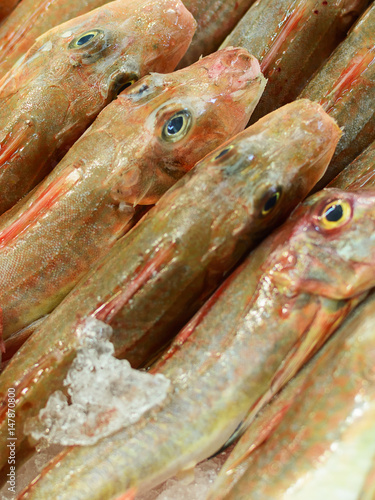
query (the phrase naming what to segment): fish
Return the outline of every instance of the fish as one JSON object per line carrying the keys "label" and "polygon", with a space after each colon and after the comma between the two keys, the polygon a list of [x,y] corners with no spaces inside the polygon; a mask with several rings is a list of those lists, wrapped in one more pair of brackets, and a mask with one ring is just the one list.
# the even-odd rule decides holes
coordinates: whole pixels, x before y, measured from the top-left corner
{"label": "fish", "polygon": [[[85,318],[91,317],[108,324],[113,328],[112,339],[117,357],[128,359],[135,368],[145,364],[200,307],[244,254],[286,217],[288,213],[308,192],[325,170],[340,135],[338,127],[317,105],[308,101],[298,101],[276,111],[209,154],[164,195],[132,231],[118,241],[107,256],[101,260],[39,328],[15,356],[0,377],[0,392],[2,401],[10,382],[14,387],[18,398],[17,411],[18,446],[27,445],[22,431],[24,418],[37,413],[50,394],[50,387],[60,385],[80,345],[77,335]],[[33,367],[48,365],[48,370],[35,371]]]}
{"label": "fish", "polygon": [[106,105],[115,98],[120,91],[151,71],[168,72],[173,70],[187,49],[195,29],[195,22],[180,0],[129,0],[125,1],[117,0],[54,28],[41,36],[29,50],[0,81],[0,214],[9,209],[26,194],[53,168]]}
{"label": "fish", "polygon": [[346,167],[329,183],[328,187],[351,190],[362,189],[371,189],[375,188],[375,142],[374,140],[366,150],[357,157],[351,164]]}
{"label": "fish", "polygon": [[260,117],[297,98],[313,74],[327,58],[340,42],[344,39],[349,28],[368,5],[368,0],[340,0],[336,2],[320,0],[257,0],[220,46],[237,45],[246,48],[260,60],[262,71],[268,80],[266,89],[259,104],[252,117],[250,123],[256,122]]}
{"label": "fish", "polygon": [[373,292],[363,303],[356,308],[320,352],[310,362],[258,416],[237,444],[209,492],[207,500],[238,500],[267,498],[310,499],[324,498],[337,499],[359,499],[361,489],[369,490],[371,483],[371,466],[374,471],[375,446],[374,431],[375,403],[374,348],[375,296]]}
{"label": "fish", "polygon": [[2,0],[2,2],[0,6],[0,23],[8,16],[17,5],[20,1],[21,0]]}
{"label": "fish", "polygon": [[[100,441],[94,446],[66,448],[51,461],[19,499],[54,498],[58,492],[60,498],[101,499],[113,498],[132,489],[140,494],[181,470],[190,468],[203,459],[211,455],[228,442],[246,417],[251,408],[268,388],[279,390],[331,332],[343,321],[353,307],[363,300],[374,283],[375,233],[375,191],[347,192],[335,189],[328,189],[309,198],[293,211],[287,222],[261,243],[225,281],[176,337],[171,346],[151,368],[150,372],[162,374],[171,381],[171,389],[164,401],[132,425]],[[17,400],[22,397],[16,388]],[[39,364],[37,369],[49,369]],[[30,379],[36,375],[29,372]]]}
{"label": "fish", "polygon": [[146,206],[152,205],[199,160],[230,137],[243,130],[253,109],[258,102],[266,82],[260,71],[258,61],[243,48],[229,48],[208,56],[189,67],[170,74],[153,73],[131,86],[101,112],[93,124],[73,146],[60,163],[24,203],[20,202],[11,219],[7,216],[3,224],[0,218],[0,302],[3,312],[3,337],[6,341],[23,329],[52,311],[100,257],[104,255],[132,226]]}
{"label": "fish", "polygon": [[23,0],[10,14],[0,27],[0,79],[8,72],[21,56],[27,52],[39,36],[43,35],[47,31],[55,26],[80,15],[84,14],[109,2],[111,0],[85,0],[78,2],[68,2],[65,0]]}
{"label": "fish", "polygon": [[351,30],[347,37],[334,52],[325,64],[314,76],[300,94],[299,98],[307,98],[319,102],[330,115],[336,119],[340,127],[344,129],[344,133],[339,143],[330,165],[324,177],[318,183],[314,190],[322,189],[366,148],[375,140],[375,110],[373,105],[375,98],[375,42],[374,38],[375,24],[375,5],[373,2],[367,10]]}
{"label": "fish", "polygon": [[240,20],[255,0],[184,0],[184,5],[192,14],[197,23],[197,29],[190,46],[177,67],[180,68],[185,67],[197,61],[199,57],[207,55],[217,50],[222,42],[225,38]]}

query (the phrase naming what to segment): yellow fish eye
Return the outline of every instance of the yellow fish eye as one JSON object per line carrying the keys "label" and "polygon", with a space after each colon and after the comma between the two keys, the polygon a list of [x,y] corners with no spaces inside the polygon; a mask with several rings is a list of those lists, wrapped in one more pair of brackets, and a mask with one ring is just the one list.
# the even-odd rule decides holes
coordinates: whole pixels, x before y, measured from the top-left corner
{"label": "yellow fish eye", "polygon": [[338,199],[328,203],[323,209],[319,218],[319,222],[323,229],[335,229],[345,224],[351,218],[352,212],[351,204],[347,201],[342,199]]}
{"label": "yellow fish eye", "polygon": [[281,188],[277,188],[277,190],[271,193],[267,198],[263,206],[261,214],[264,216],[269,214],[275,207],[279,201],[282,192]]}
{"label": "yellow fish eye", "polygon": [[176,142],[182,139],[187,134],[191,127],[192,123],[192,116],[190,112],[186,108],[174,114],[164,125],[162,131],[162,137],[165,141],[170,142]]}
{"label": "yellow fish eye", "polygon": [[94,39],[101,35],[103,35],[103,31],[98,29],[94,29],[80,35],[70,42],[69,47],[70,49],[75,48],[80,48],[86,45]]}

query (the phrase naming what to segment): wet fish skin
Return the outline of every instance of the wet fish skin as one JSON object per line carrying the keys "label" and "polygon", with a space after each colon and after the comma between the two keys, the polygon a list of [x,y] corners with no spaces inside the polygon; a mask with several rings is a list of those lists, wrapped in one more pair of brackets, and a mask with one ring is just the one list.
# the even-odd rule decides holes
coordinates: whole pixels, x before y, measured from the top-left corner
{"label": "wet fish skin", "polygon": [[37,38],[50,29],[57,25],[86,13],[109,2],[111,0],[82,0],[79,2],[68,2],[65,0],[22,0],[22,2],[17,6],[0,27],[0,79],[6,74],[23,54],[32,46]]}
{"label": "wet fish skin", "polygon": [[[78,140],[51,174],[40,185],[26,203],[20,202],[17,211],[13,210],[11,221],[7,215],[3,224],[0,217],[0,303],[3,310],[3,335],[5,340],[55,308],[73,287],[133,224],[144,205],[152,205],[184,174],[200,159],[230,137],[243,129],[265,86],[265,80],[260,71],[258,62],[245,49],[229,48],[206,57],[190,67],[168,75],[152,74],[131,87],[103,110],[89,130]],[[186,133],[174,142],[165,136],[165,128],[177,113],[189,114],[189,121],[185,117]]]}
{"label": "wet fish skin", "polygon": [[346,39],[340,45],[321,69],[311,80],[298,97],[311,99],[320,103],[329,114],[338,121],[339,126],[343,128],[344,132],[331,163],[325,175],[314,189],[319,190],[328,183],[375,140],[375,112],[373,104],[375,99],[375,42],[374,38],[375,26],[375,3],[371,5],[351,30]]}
{"label": "wet fish skin", "polygon": [[260,61],[262,70],[268,81],[266,89],[259,104],[252,117],[250,123],[256,122],[259,118],[296,98],[313,74],[344,38],[348,29],[367,6],[368,0],[340,0],[336,2],[317,0],[258,0],[248,11],[221,46],[234,45],[245,47]]}
{"label": "wet fish skin", "polygon": [[204,56],[218,49],[221,43],[254,2],[254,0],[185,0],[184,3],[187,9],[190,11],[197,22],[197,29],[190,46],[180,63],[178,67],[184,67],[189,65],[198,60],[201,55]]}
{"label": "wet fish skin", "polygon": [[[91,315],[110,324],[114,329],[113,340],[117,356],[126,357],[137,367],[144,362],[190,317],[219,284],[223,276],[249,248],[274,227],[310,189],[312,184],[321,176],[332,154],[340,133],[333,121],[314,103],[299,101],[265,118],[204,159],[195,169],[170,190],[131,233],[117,243],[112,250],[73,291],[15,356],[0,378],[0,391],[3,402],[9,383],[15,387],[19,397],[17,414],[18,445],[26,445],[22,431],[24,421],[28,415],[35,415],[48,398],[52,387],[59,387],[79,346],[79,339],[76,334],[83,318]],[[267,194],[273,196],[275,187],[284,190],[276,212],[260,217],[261,205],[267,202]],[[228,153],[215,161],[215,156],[229,148]],[[35,372],[35,366],[48,368]],[[7,425],[3,413],[1,426]],[[153,271],[158,271],[157,278],[153,278]],[[2,437],[7,433],[1,428]]]}
{"label": "wet fish skin", "polygon": [[[375,295],[373,294],[352,313],[324,347],[310,362],[259,415],[237,444],[208,495],[207,500],[241,500],[267,498],[278,499],[287,496],[291,499],[316,499],[322,494],[333,500],[341,498],[340,493],[345,492],[347,498],[358,498],[364,482],[364,490],[370,493],[371,483],[371,470],[366,479],[368,467],[372,467],[375,454],[375,444],[373,426],[375,411],[374,345]],[[346,476],[353,476],[353,469],[357,477],[348,484]]]}
{"label": "wet fish skin", "polygon": [[[246,415],[249,408],[275,380],[275,374],[286,368],[284,361],[306,330],[324,324],[327,331],[334,329],[373,284],[375,276],[370,277],[370,265],[375,259],[375,239],[372,235],[375,223],[375,191],[351,193],[330,189],[311,197],[294,211],[288,222],[264,241],[224,283],[179,335],[163,359],[155,365],[152,371],[162,373],[172,381],[172,391],[161,408],[155,409],[134,425],[99,442],[95,447],[66,449],[53,460],[20,498],[41,500],[53,497],[58,488],[60,498],[107,499],[133,488],[143,491],[183,468],[188,468],[214,452],[226,442]],[[322,215],[331,203],[338,200],[353,207],[348,220],[331,231],[325,231]]]}
{"label": "wet fish skin", "polygon": [[[195,28],[195,22],[180,0],[129,0],[125,2],[118,0],[54,28],[40,37],[30,49],[0,81],[0,187],[2,195],[0,199],[0,213],[5,212],[38,183],[56,164],[107,104],[116,97],[122,85],[138,79],[150,71],[167,72],[173,70],[188,46]],[[82,39],[86,33],[93,38]]]}
{"label": "wet fish skin", "polygon": [[331,187],[341,189],[353,190],[366,188],[367,189],[371,189],[375,188],[375,142],[374,140],[366,150],[355,159],[351,164],[346,167],[329,183],[328,187]]}

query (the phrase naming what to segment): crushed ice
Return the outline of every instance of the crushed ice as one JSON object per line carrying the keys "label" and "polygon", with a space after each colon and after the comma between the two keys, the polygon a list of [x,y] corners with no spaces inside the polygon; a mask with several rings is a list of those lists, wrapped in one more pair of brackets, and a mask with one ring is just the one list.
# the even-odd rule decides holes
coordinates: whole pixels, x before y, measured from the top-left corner
{"label": "crushed ice", "polygon": [[45,438],[51,443],[66,445],[92,445],[100,439],[113,433],[139,420],[143,413],[165,400],[171,382],[161,374],[152,375],[132,368],[127,360],[119,360],[114,357],[114,346],[109,340],[113,329],[106,324],[93,318],[88,318],[78,332],[81,345],[64,382],[70,401],[62,391],[56,391],[50,397],[45,408],[41,410],[38,416],[28,422],[25,431],[35,439]]}

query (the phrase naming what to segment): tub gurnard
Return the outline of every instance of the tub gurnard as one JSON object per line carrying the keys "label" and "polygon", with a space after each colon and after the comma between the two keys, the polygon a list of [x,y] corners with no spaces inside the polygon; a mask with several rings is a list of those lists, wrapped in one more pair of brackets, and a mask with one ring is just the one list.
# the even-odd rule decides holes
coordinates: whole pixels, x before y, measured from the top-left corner
{"label": "tub gurnard", "polygon": [[106,105],[117,96],[120,90],[151,71],[166,72],[173,70],[190,43],[195,27],[195,22],[180,0],[129,0],[125,2],[118,0],[65,23],[43,34],[25,55],[0,82],[0,214],[7,210],[36,185],[56,164]]}
{"label": "tub gurnard", "polygon": [[354,311],[323,349],[265,409],[252,424],[233,450],[209,494],[207,500],[256,500],[265,498],[299,500],[315,500],[321,497],[336,500],[344,498],[358,499],[363,485],[367,493],[366,476],[375,456],[375,379],[374,375],[375,353],[375,295],[373,294]]}
{"label": "tub gurnard", "polygon": [[[180,71],[165,75],[153,73],[131,87],[103,110],[92,126],[73,146],[61,162],[25,202],[21,202],[0,221],[0,304],[2,308],[3,336],[6,341],[15,334],[51,311],[93,265],[134,223],[145,205],[152,205],[185,173],[201,158],[244,128],[264,89],[265,82],[256,59],[243,48],[230,48],[215,53]],[[21,340],[26,335],[22,331],[18,336]],[[9,341],[18,343],[18,338]]]}
{"label": "tub gurnard", "polygon": [[54,497],[58,491],[60,500],[67,498],[103,500],[127,493],[142,492],[182,469],[191,467],[217,450],[228,441],[261,395],[267,390],[278,391],[322,342],[339,324],[375,283],[374,261],[375,257],[375,191],[352,192],[330,189],[311,197],[297,208],[285,224],[262,243],[224,283],[180,333],[170,348],[151,371],[163,374],[171,380],[172,388],[164,402],[144,416],[139,422],[101,441],[94,446],[67,448],[48,464],[22,498],[41,500]]}
{"label": "tub gurnard", "polygon": [[53,27],[75,17],[86,13],[109,2],[111,0],[85,0],[78,2],[68,2],[65,0],[22,0],[22,2],[17,6],[0,27],[0,79],[6,74],[23,54],[32,46],[37,38]]}
{"label": "tub gurnard", "polygon": [[353,1],[341,0],[335,2],[320,0],[261,0],[254,4],[221,46],[236,45],[246,48],[260,61],[262,70],[268,81],[267,86],[260,102],[251,119],[251,124],[269,112],[295,99],[304,87],[311,76],[344,38],[347,31],[368,4],[368,0],[357,0]]}
{"label": "tub gurnard", "polygon": [[318,71],[298,97],[311,99],[319,102],[330,115],[337,120],[340,127],[344,129],[344,133],[340,141],[330,165],[325,175],[317,185],[316,190],[321,189],[375,140],[375,40],[374,36],[375,28],[375,4],[373,3],[352,29],[346,38],[335,51],[319,72]]}
{"label": "tub gurnard", "polygon": [[[2,405],[10,379],[16,390],[18,401],[17,422],[19,446],[27,444],[21,431],[26,418],[37,413],[53,389],[60,386],[79,346],[78,331],[83,320],[90,316],[110,324],[114,331],[112,339],[117,356],[126,357],[135,367],[145,363],[189,318],[220,283],[224,275],[248,249],[273,228],[308,192],[324,171],[340,135],[339,129],[317,105],[304,100],[281,109],[240,134],[207,157],[173,189],[169,191],[131,233],[119,241],[112,250],[72,292],[20,350],[0,377],[0,390]],[[6,420],[2,414],[0,432],[3,439]],[[33,366],[48,366],[47,370],[35,373]]]}

